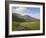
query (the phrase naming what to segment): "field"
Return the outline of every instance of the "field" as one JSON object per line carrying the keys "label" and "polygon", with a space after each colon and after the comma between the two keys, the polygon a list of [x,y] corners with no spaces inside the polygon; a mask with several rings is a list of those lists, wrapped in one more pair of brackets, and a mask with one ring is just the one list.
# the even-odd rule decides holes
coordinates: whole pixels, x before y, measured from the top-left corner
{"label": "field", "polygon": [[13,22],[12,24],[13,28],[12,29],[13,31],[24,30],[39,30],[40,28],[40,22],[34,21],[36,22]]}
{"label": "field", "polygon": [[[13,18],[12,21],[12,31],[18,31],[29,30],[40,30],[40,20],[32,18],[31,20],[22,18],[18,18],[18,17],[13,15],[12,18]],[[27,22],[27,20],[28,20],[28,21]]]}

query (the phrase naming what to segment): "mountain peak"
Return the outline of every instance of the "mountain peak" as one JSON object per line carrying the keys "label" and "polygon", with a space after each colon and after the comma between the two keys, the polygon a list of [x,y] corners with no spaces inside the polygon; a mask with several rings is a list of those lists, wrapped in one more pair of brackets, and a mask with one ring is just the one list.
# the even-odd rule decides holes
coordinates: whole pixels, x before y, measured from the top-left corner
{"label": "mountain peak", "polygon": [[26,17],[31,17],[28,15],[23,15]]}

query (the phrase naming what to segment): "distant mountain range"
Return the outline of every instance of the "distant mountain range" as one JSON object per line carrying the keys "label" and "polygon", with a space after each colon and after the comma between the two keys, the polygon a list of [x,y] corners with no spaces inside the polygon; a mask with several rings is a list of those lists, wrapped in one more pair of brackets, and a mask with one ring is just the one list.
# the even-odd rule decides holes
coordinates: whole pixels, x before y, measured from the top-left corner
{"label": "distant mountain range", "polygon": [[28,15],[21,15],[16,13],[12,13],[12,15],[16,20],[17,18],[21,20],[23,19],[27,21],[36,21],[34,20],[39,21],[39,19],[34,18]]}

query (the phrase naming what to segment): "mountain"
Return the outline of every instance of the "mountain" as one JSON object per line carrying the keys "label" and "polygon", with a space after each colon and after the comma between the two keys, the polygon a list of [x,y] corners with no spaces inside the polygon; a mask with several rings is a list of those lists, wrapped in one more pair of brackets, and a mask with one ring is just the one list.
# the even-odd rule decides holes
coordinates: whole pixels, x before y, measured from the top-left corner
{"label": "mountain", "polygon": [[12,21],[21,22],[27,21],[23,18],[22,19],[23,16],[19,14],[13,13],[12,14],[12,19],[13,17]]}
{"label": "mountain", "polygon": [[34,18],[28,15],[23,15],[23,16],[19,14],[15,13],[12,13],[12,15],[14,19],[12,20],[19,21],[24,21],[22,22],[27,21],[39,21],[39,19]]}
{"label": "mountain", "polygon": [[34,18],[28,15],[24,15],[24,19],[27,19],[30,20]]}

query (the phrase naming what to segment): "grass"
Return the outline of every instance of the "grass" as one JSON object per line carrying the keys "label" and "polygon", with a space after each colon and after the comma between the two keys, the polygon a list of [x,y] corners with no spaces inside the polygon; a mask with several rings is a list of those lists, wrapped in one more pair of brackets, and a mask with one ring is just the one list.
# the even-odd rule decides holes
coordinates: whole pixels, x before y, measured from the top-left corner
{"label": "grass", "polygon": [[16,31],[25,30],[40,30],[40,20],[36,19],[34,19],[34,18],[30,20],[22,18],[18,18],[17,16],[12,15],[12,31]]}
{"label": "grass", "polygon": [[38,22],[23,22],[25,23],[20,23],[20,25],[21,25],[28,28],[32,30],[36,30],[40,29],[40,23]]}
{"label": "grass", "polygon": [[[30,29],[30,30],[39,30],[40,29],[40,21],[34,21],[34,22],[15,22],[14,20],[12,24],[12,29],[13,31],[19,30],[17,28],[21,28],[22,29],[23,27],[26,27],[27,29]],[[22,27],[22,26],[24,26]],[[20,30],[20,29],[19,29]]]}

